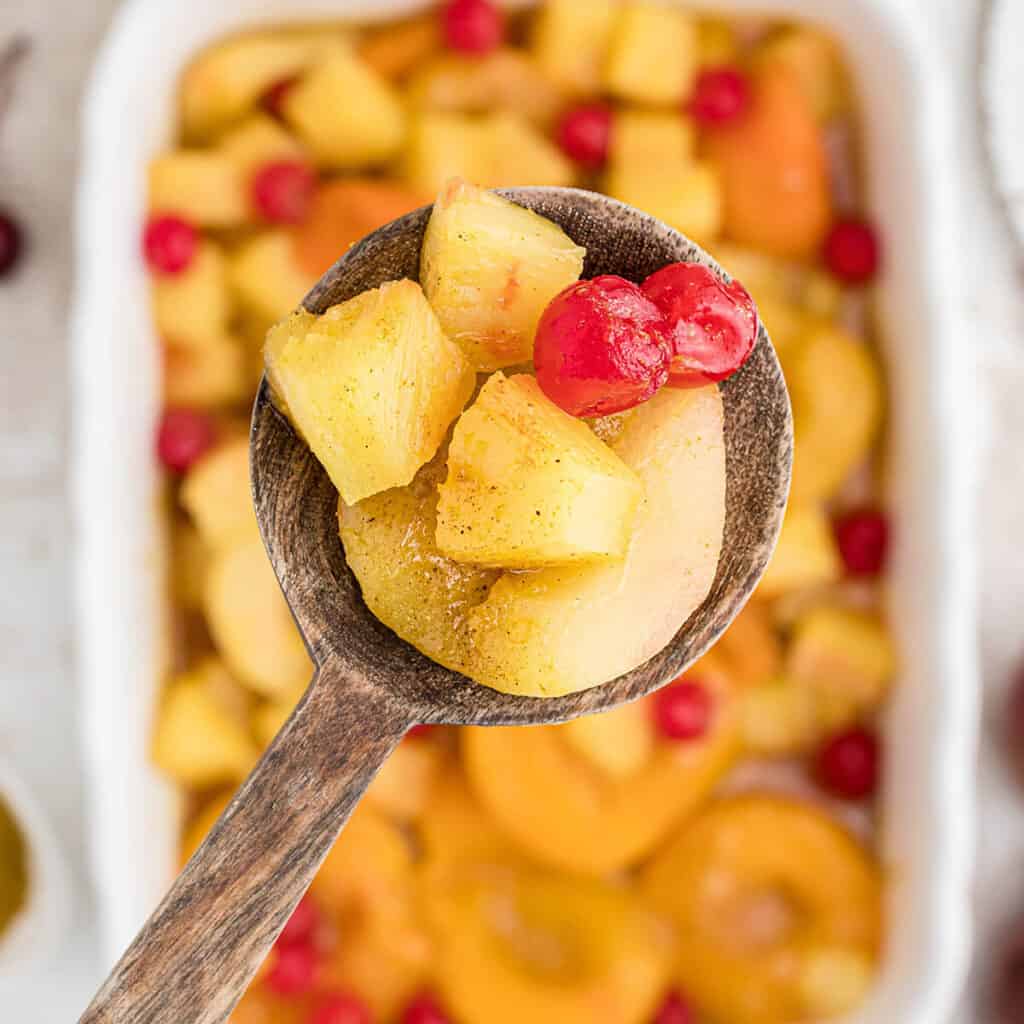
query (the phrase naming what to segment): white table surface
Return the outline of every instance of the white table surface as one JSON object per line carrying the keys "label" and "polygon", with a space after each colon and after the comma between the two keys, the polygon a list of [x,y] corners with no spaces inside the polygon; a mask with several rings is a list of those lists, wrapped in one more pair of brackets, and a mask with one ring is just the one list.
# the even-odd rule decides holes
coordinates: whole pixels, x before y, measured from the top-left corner
{"label": "white table surface", "polygon": [[[50,813],[75,872],[77,900],[75,925],[58,960],[40,977],[26,978],[0,993],[3,1020],[53,1024],[75,1020],[100,976],[84,851],[85,822],[75,714],[76,695],[69,624],[69,530],[65,478],[67,410],[66,314],[71,277],[69,221],[78,136],[77,109],[84,76],[117,0],[0,0],[0,42],[16,30],[29,33],[35,45],[19,79],[16,101],[0,129],[0,203],[15,210],[31,232],[32,251],[19,276],[0,287],[0,580],[0,754],[16,763]],[[941,32],[963,104],[955,113],[962,125],[964,244],[951,248],[951,259],[962,260],[964,299],[971,312],[971,329],[962,342],[965,371],[974,365],[984,413],[978,452],[982,648],[990,718],[996,716],[1001,691],[1012,667],[1024,658],[1024,518],[1020,510],[1024,495],[1024,335],[1024,271],[1014,266],[1006,234],[987,193],[975,130],[974,77],[977,58],[976,15],[979,0],[905,0],[919,5]],[[1024,798],[1018,798],[990,741],[981,755],[979,801],[982,813],[977,896],[982,943],[1013,894],[1024,898]],[[965,373],[964,405],[978,401]],[[962,1024],[979,1020],[975,1011],[964,1010]]]}

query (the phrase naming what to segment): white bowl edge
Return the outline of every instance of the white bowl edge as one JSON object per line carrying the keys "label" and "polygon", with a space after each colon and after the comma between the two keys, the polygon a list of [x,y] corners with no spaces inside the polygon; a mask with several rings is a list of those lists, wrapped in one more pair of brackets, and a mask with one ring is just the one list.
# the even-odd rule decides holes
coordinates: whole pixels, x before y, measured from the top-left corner
{"label": "white bowl edge", "polygon": [[[844,41],[865,105],[866,150],[872,203],[889,232],[891,268],[882,296],[887,334],[901,347],[889,353],[890,382],[898,392],[893,438],[900,475],[892,485],[897,517],[912,527],[897,546],[893,603],[897,621],[907,625],[908,671],[917,682],[898,691],[888,723],[889,786],[885,796],[885,854],[892,879],[890,949],[881,983],[856,1024],[937,1024],[952,1005],[968,962],[978,697],[969,471],[961,361],[954,358],[962,313],[945,243],[956,235],[950,89],[929,26],[902,0],[842,0],[823,6],[812,0],[697,0],[687,6],[786,15],[824,22]],[[94,872],[104,916],[104,950],[112,962],[157,900],[174,868],[174,804],[169,790],[147,765],[148,725],[162,662],[160,581],[163,543],[156,513],[158,482],[150,445],[157,410],[157,359],[137,241],[144,201],[142,161],[169,138],[173,80],[186,60],[200,45],[241,26],[316,17],[397,14],[424,6],[419,1],[239,0],[231,5],[134,0],[121,9],[100,56],[87,94],[76,228],[78,275],[72,323],[74,362],[74,441],[78,630],[86,752],[92,807]],[[918,344],[916,362],[904,350]]]}

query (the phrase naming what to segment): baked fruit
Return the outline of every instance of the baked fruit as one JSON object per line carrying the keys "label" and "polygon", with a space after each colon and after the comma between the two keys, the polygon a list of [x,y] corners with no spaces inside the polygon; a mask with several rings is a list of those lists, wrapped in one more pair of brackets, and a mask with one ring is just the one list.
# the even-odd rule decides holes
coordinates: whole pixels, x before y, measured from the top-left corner
{"label": "baked fruit", "polygon": [[446,334],[461,347],[477,371],[488,371],[528,362],[532,357],[535,330],[546,305],[564,288],[580,278],[585,253],[554,223],[493,193],[482,190],[462,181],[454,181],[439,195],[423,243],[421,278],[424,292],[433,307]]}
{"label": "baked fruit", "polygon": [[452,421],[461,411],[474,387],[473,370],[459,348],[446,337],[434,312],[417,283],[405,280],[386,284],[330,309],[318,319],[301,312],[275,327],[268,336],[265,349],[268,374],[291,419],[327,471],[346,503],[352,504],[387,489],[408,484],[419,468],[435,455]]}
{"label": "baked fruit", "polygon": [[441,552],[457,561],[501,568],[540,568],[551,565],[617,559],[624,555],[643,490],[639,477],[579,420],[562,411],[545,396],[534,377],[523,374],[507,378],[499,372],[489,377],[472,406],[457,421],[448,452],[448,475],[439,488],[436,537]]}

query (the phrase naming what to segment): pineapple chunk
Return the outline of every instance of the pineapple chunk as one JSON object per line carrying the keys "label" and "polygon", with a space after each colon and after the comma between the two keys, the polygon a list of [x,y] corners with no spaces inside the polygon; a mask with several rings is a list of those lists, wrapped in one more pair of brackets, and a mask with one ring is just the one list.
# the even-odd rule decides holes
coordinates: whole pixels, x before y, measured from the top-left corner
{"label": "pineapple chunk", "polygon": [[409,136],[403,163],[403,176],[412,190],[434,196],[452,177],[461,176],[475,183],[481,183],[490,176],[488,155],[485,151],[485,142],[482,119],[461,114],[422,111],[411,116]]}
{"label": "pineapple chunk", "polygon": [[297,261],[292,237],[286,232],[274,230],[262,233],[244,242],[232,256],[229,271],[230,284],[240,305],[265,330],[267,326],[280,320],[295,308],[316,283],[316,277],[303,269]]}
{"label": "pineapple chunk", "polygon": [[842,607],[819,606],[808,611],[794,625],[791,644],[787,659],[787,674],[804,685],[814,694],[820,720],[826,729],[844,728],[864,714],[876,710],[885,697],[896,669],[896,656],[892,641],[885,627],[877,618]]}
{"label": "pineapple chunk", "polygon": [[181,105],[184,134],[191,139],[208,142],[226,127],[253,109],[264,92],[279,81],[295,77],[332,49],[342,46],[343,36],[340,32],[319,30],[299,33],[266,32],[243,35],[215,45],[201,55],[186,70],[182,78]]}
{"label": "pineapple chunk", "polygon": [[172,544],[173,562],[171,569],[172,594],[175,604],[185,611],[198,611],[201,607],[205,575],[209,559],[209,553],[198,532],[191,524],[183,521],[174,523]]}
{"label": "pineapple chunk", "polygon": [[604,78],[606,89],[619,99],[644,104],[674,106],[681,104],[691,93],[698,68],[698,40],[697,21],[693,16],[675,8],[652,3],[632,3],[624,8],[613,29],[610,52]]}
{"label": "pineapple chunk", "polygon": [[219,151],[229,157],[239,168],[247,181],[251,179],[252,174],[267,164],[278,162],[300,162],[307,159],[306,149],[278,121],[266,114],[259,113],[251,115],[223,136],[219,145]]}
{"label": "pineapple chunk", "polygon": [[353,52],[341,51],[316,66],[287,94],[283,105],[285,117],[321,166],[332,169],[356,169],[382,164],[397,155],[405,136],[405,114],[400,98],[390,83],[379,75]]}
{"label": "pineapple chunk", "polygon": [[622,170],[650,170],[654,167],[667,165],[675,169],[691,164],[696,156],[696,128],[692,119],[682,116],[677,112],[626,109],[615,112],[609,155],[610,167]]}
{"label": "pineapple chunk", "polygon": [[408,87],[408,99],[412,108],[465,113],[487,113],[498,110],[513,112],[543,125],[553,121],[564,104],[563,95],[530,58],[521,51],[509,48],[501,48],[483,57],[468,57],[450,53],[438,57],[423,66],[412,78]]}
{"label": "pineapple chunk", "polygon": [[735,24],[727,18],[702,17],[698,25],[698,67],[707,67],[738,63],[741,59],[741,48]]}
{"label": "pineapple chunk", "polygon": [[251,380],[242,344],[235,338],[225,335],[216,335],[203,340],[189,339],[180,345],[175,338],[165,343],[163,352],[164,362],[164,391],[166,404],[207,407],[229,405],[251,398],[253,381]]}
{"label": "pineapple chunk", "polygon": [[226,228],[243,224],[249,216],[248,195],[244,175],[228,155],[214,151],[178,150],[153,159],[149,167],[149,207],[156,214],[177,214],[203,227]]}
{"label": "pineapple chunk", "polygon": [[490,376],[472,407],[458,420],[449,450],[447,480],[440,485],[437,515],[437,544],[442,553],[459,561],[506,568],[535,568],[572,562],[621,558],[624,554],[643,489],[638,478],[583,422],[562,411],[543,394],[535,378],[524,374],[507,378],[500,372]]}
{"label": "pineapple chunk", "polygon": [[205,239],[199,246],[191,264],[183,271],[174,275],[155,275],[152,280],[152,301],[155,323],[159,336],[179,344],[201,344],[204,340],[214,336],[221,336],[227,331],[231,310],[225,257],[222,248],[215,242]]}
{"label": "pineapple chunk", "polygon": [[204,543],[211,549],[222,548],[238,539],[246,540],[259,535],[250,490],[248,438],[243,436],[231,440],[206,455],[190,469],[182,485],[180,500],[195,524]]}
{"label": "pineapple chunk", "polygon": [[807,687],[790,678],[784,677],[764,682],[743,691],[741,695],[741,729],[745,747],[752,754],[769,757],[792,756],[805,753],[812,747],[820,735],[815,702]]}
{"label": "pineapple chunk", "polygon": [[615,22],[620,6],[620,0],[549,0],[540,9],[535,22],[532,47],[537,63],[546,76],[568,92],[577,95],[590,95],[600,92],[602,71],[609,48]]}
{"label": "pineapple chunk", "polygon": [[531,361],[536,327],[549,301],[581,276],[585,253],[554,223],[501,197],[456,180],[445,189],[435,205],[424,240],[421,263],[423,288],[449,338],[458,343],[477,370],[486,371]]}
{"label": "pineapple chunk", "polygon": [[157,717],[152,750],[153,760],[160,769],[180,783],[192,786],[209,786],[244,778],[257,758],[257,751],[247,732],[223,706],[209,686],[204,669],[200,668],[177,678],[169,685]]}
{"label": "pineapple chunk", "polygon": [[[794,434],[793,499],[803,501],[831,497],[846,478],[869,454],[880,427],[883,409],[882,379],[875,356],[866,344],[836,326],[819,325],[785,354],[784,368],[793,406]],[[838,393],[844,397],[841,403],[833,399]]]}
{"label": "pineapple chunk", "polygon": [[647,765],[655,752],[655,736],[649,705],[640,700],[603,713],[581,717],[558,727],[563,738],[569,746],[606,775],[614,779],[625,780],[635,775]]}
{"label": "pineapple chunk", "polygon": [[482,144],[488,160],[486,176],[479,183],[490,187],[543,186],[567,187],[576,183],[576,168],[559,148],[523,116],[509,112],[498,112],[482,121]]}
{"label": "pineapple chunk", "polygon": [[289,409],[289,415],[327,471],[346,503],[352,504],[386,489],[409,484],[418,469],[435,455],[452,421],[461,412],[475,385],[473,370],[458,347],[446,337],[418,283],[403,280],[392,282],[333,308],[311,324],[300,314],[294,330],[274,331],[267,337],[266,360],[275,387]]}
{"label": "pineapple chunk", "polygon": [[612,450],[640,476],[645,492],[624,561],[607,565],[552,568],[525,574],[506,573],[493,587],[486,601],[468,614],[473,659],[468,674],[482,684],[520,695],[555,696],[595,686],[638,666],[664,647],[708,594],[715,576],[724,527],[725,501],[725,456],[722,400],[716,386],[690,390],[665,389],[633,411]]}
{"label": "pineapple chunk", "polygon": [[613,197],[645,211],[701,244],[711,242],[720,234],[722,226],[722,191],[718,175],[713,166],[705,162],[696,162],[673,170],[664,165],[653,164],[641,169],[617,169],[609,172],[606,189]]}
{"label": "pineapple chunk", "polygon": [[787,509],[776,549],[758,587],[760,597],[772,598],[797,590],[835,582],[841,577],[841,562],[827,516],[819,506],[791,503]]}
{"label": "pineapple chunk", "polygon": [[234,544],[214,553],[205,581],[204,606],[209,628],[215,644],[225,661],[240,681],[261,695],[276,696],[308,683],[312,668],[305,646],[292,618],[260,539],[256,537]]}
{"label": "pineapple chunk", "polygon": [[499,572],[457,563],[440,553],[435,538],[438,482],[445,477],[447,452],[444,448],[421,470],[409,487],[389,490],[350,506],[339,503],[340,534],[348,563],[361,586],[364,601],[378,619],[433,660],[456,671],[464,671],[468,660],[464,622],[470,609],[485,599]]}

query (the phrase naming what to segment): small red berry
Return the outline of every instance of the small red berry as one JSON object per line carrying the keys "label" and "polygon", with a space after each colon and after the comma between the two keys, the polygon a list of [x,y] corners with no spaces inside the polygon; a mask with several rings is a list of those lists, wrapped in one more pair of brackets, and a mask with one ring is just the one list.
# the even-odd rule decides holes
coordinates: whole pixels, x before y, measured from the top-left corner
{"label": "small red berry", "polygon": [[648,277],[642,287],[644,294],[659,308],[667,322],[667,334],[673,349],[668,384],[675,387],[697,387],[723,380],[738,370],[749,357],[757,342],[759,321],[755,303],[738,280],[726,285],[709,267],[693,263],[676,263],[665,267]]}
{"label": "small red berry", "polygon": [[281,161],[265,165],[254,174],[250,184],[253,206],[264,219],[273,223],[290,224],[300,223],[307,215],[317,183],[317,177],[313,169],[306,164],[298,161]]}
{"label": "small red berry", "polygon": [[705,68],[697,76],[693,94],[687,105],[688,112],[700,123],[708,125],[724,124],[741,116],[750,107],[751,91],[749,79],[741,70],[728,66]]}
{"label": "small red berry", "polygon": [[18,262],[23,248],[22,232],[17,222],[5,211],[0,211],[0,277],[5,276],[14,269]]}
{"label": "small red berry", "polygon": [[450,0],[442,9],[441,13],[444,41],[450,49],[469,54],[484,55],[498,48],[505,39],[505,17],[501,8],[490,0]]}
{"label": "small red berry", "polygon": [[450,1018],[441,1008],[435,998],[429,993],[420,993],[404,1010],[400,1018],[400,1024],[451,1024]]}
{"label": "small red berry", "polygon": [[308,1019],[308,1024],[373,1024],[373,1014],[364,1002],[356,996],[346,993],[335,993],[328,996],[314,1008]]}
{"label": "small red berry", "polygon": [[191,264],[198,246],[199,239],[197,230],[190,222],[176,215],[163,215],[152,218],[147,224],[144,233],[143,246],[146,263],[153,272],[172,275],[180,273]]}
{"label": "small red berry", "polygon": [[677,992],[671,992],[666,997],[653,1019],[652,1024],[696,1024],[696,1016],[690,1004]]}
{"label": "small red berry", "polygon": [[613,120],[612,110],[604,104],[589,104],[570,109],[560,119],[557,130],[557,140],[563,151],[572,159],[587,169],[596,170],[604,166],[608,159]]}
{"label": "small red berry", "polygon": [[272,954],[273,962],[264,976],[264,982],[271,991],[282,997],[289,997],[307,994],[314,988],[318,967],[318,957],[314,946],[307,944],[276,948]]}
{"label": "small red berry", "polygon": [[889,527],[887,519],[879,510],[865,509],[847,514],[835,521],[834,532],[841,557],[848,575],[860,577],[877,577],[883,569],[886,561],[889,538]]}
{"label": "small red berry", "polygon": [[436,727],[432,725],[424,724],[411,727],[406,734],[408,738],[417,740],[426,738],[430,736]]}
{"label": "small red berry", "polygon": [[837,222],[826,237],[823,252],[823,261],[830,272],[838,279],[849,284],[865,284],[877,274],[880,262],[880,247],[874,228],[864,220],[849,219]]}
{"label": "small red berry", "polygon": [[162,464],[173,473],[183,474],[212,447],[216,439],[216,426],[212,418],[202,411],[185,408],[173,408],[165,411],[157,431],[157,454]]}
{"label": "small red berry", "polygon": [[310,942],[322,923],[322,916],[318,907],[308,894],[299,901],[276,941],[277,946],[290,946]]}
{"label": "small red berry", "polygon": [[298,82],[298,76],[282,78],[266,89],[260,98],[260,104],[265,111],[272,116],[279,119],[283,118],[283,104],[288,94]]}
{"label": "small red berry", "polygon": [[878,740],[874,733],[860,727],[856,727],[829,738],[817,752],[814,765],[814,774],[822,788],[834,796],[850,800],[864,799],[876,791],[879,777],[880,751]]}
{"label": "small red berry", "polygon": [[711,724],[714,706],[710,693],[699,680],[683,678],[657,692],[652,698],[655,725],[662,736],[667,739],[683,741],[699,739],[706,734]]}
{"label": "small red berry", "polygon": [[629,409],[649,399],[667,381],[670,349],[660,311],[634,283],[611,274],[571,285],[552,300],[542,316],[535,336],[534,357],[537,381],[548,398],[565,411],[579,417],[607,415]]}

